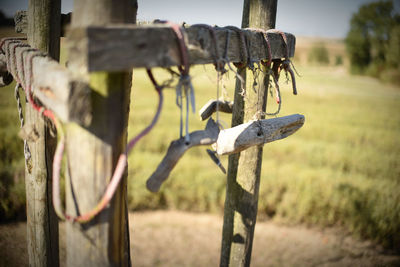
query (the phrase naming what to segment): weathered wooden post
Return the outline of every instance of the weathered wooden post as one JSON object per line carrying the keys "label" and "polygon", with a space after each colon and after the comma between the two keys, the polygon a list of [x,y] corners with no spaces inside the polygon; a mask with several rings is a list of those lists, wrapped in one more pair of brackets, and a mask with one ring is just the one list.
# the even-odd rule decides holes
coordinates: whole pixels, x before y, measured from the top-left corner
{"label": "weathered wooden post", "polygon": [[[220,264],[222,266],[249,266],[250,264],[253,239],[257,214],[259,186],[260,180],[263,146],[255,147],[247,149],[239,154],[234,154],[229,157],[229,161],[225,207],[223,233]],[[266,110],[267,88],[270,76],[260,73],[260,79],[263,83],[258,94],[251,90],[247,90],[247,99],[240,94],[241,90],[240,81],[236,83],[235,95],[232,118],[232,127],[250,120],[257,112]],[[244,0],[243,16],[242,21],[242,28],[251,27],[266,29],[275,28],[275,24],[277,5],[277,0]],[[239,69],[241,75],[245,78],[245,69]]]}
{"label": "weathered wooden post", "polygon": [[[82,76],[90,84],[91,90],[92,114],[92,122],[87,128],[74,123],[66,124],[66,146],[68,166],[67,197],[67,213],[74,216],[87,212],[95,207],[102,196],[115,168],[118,157],[125,150],[127,134],[127,126],[129,111],[131,76],[130,72],[89,72],[87,65],[80,65],[78,57],[87,58],[87,54],[76,54],[69,58],[69,69],[77,75]],[[67,223],[67,266],[130,266],[128,220],[126,196],[127,192],[126,173],[109,206],[87,224]],[[137,0],[75,0],[71,28],[84,28],[91,26],[104,26],[110,23],[136,23]],[[68,40],[71,51],[82,45],[82,37],[71,34]]]}
{"label": "weathered wooden post", "polygon": [[[58,243],[58,221],[51,203],[51,184],[52,162],[55,146],[56,139],[50,135],[49,126],[43,119],[41,115],[29,105],[26,105],[25,122],[26,125],[34,125],[39,137],[36,141],[32,142],[28,141],[31,157],[28,161],[26,167],[25,176],[27,203],[27,242],[29,261],[30,266],[59,266]],[[61,0],[29,0],[28,13],[28,18],[29,24],[27,32],[28,43],[33,47],[48,53],[51,57],[57,60],[59,59],[60,45],[60,30]]]}

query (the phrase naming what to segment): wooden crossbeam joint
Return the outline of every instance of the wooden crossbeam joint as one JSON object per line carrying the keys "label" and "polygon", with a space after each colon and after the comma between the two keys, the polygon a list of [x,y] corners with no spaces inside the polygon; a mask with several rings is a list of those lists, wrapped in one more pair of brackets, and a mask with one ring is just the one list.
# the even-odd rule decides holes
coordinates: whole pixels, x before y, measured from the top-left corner
{"label": "wooden crossbeam joint", "polygon": [[[62,121],[67,122],[73,121],[83,125],[89,125],[91,118],[90,91],[88,84],[81,79],[73,76],[66,68],[62,66],[56,61],[25,44],[21,41],[9,40],[5,40],[1,48],[6,54],[0,54],[0,65],[5,62],[7,70],[14,78],[18,82],[25,88],[31,86],[34,96],[46,107],[54,112]],[[28,61],[32,58],[32,64]]]}

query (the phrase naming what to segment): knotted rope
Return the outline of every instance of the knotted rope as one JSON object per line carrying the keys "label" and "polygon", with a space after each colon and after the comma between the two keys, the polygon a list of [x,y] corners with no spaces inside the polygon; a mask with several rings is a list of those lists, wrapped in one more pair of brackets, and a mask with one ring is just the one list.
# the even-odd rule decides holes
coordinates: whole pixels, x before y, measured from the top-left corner
{"label": "knotted rope", "polygon": [[241,29],[234,26],[226,26],[222,28],[233,31],[239,35],[239,44],[241,61],[239,62],[234,63],[235,66],[240,69],[241,68],[245,68],[247,65],[249,61],[249,50],[248,45],[245,34],[244,33]]}
{"label": "knotted rope", "polygon": [[[258,33],[260,33],[264,42],[264,45],[266,49],[267,60],[265,61],[261,61],[261,64],[266,67],[267,71],[266,74],[272,76],[272,79],[274,83],[275,91],[276,103],[277,101],[278,106],[276,111],[272,113],[265,112],[261,112],[262,114],[260,115],[276,116],[280,112],[282,100],[281,101],[280,89],[278,81],[278,78],[272,70],[271,67],[271,63],[273,62],[272,57],[271,47],[267,32],[265,30],[257,28],[246,28],[246,30]],[[267,91],[270,84],[270,83],[268,83],[267,87]],[[271,94],[272,96],[272,92],[271,90]]]}
{"label": "knotted rope", "polygon": [[[14,90],[14,95],[17,102],[17,106],[20,123],[21,130],[24,126],[24,119],[21,98],[18,90],[22,87],[22,81],[24,80],[19,77],[18,69],[22,68],[23,69],[23,62],[17,62],[15,55],[16,49],[18,47],[25,47],[30,45],[20,42],[27,39],[25,38],[12,37],[14,38],[5,38],[1,40],[0,45],[0,51],[5,54],[6,60],[7,68],[11,74],[15,77],[17,83]],[[24,138],[23,143],[24,141],[24,157],[26,166],[29,173],[30,173],[32,168],[31,157],[31,153],[26,139]],[[10,44],[16,43],[11,52],[10,50]],[[6,50],[2,49],[6,41],[8,41],[6,48]],[[11,59],[13,59],[13,64],[11,64]],[[18,65],[22,66],[19,68]]]}
{"label": "knotted rope", "polygon": [[[21,87],[21,83],[17,83],[14,92],[15,98],[17,102],[18,114],[20,122],[20,128],[22,129],[24,126],[24,120],[22,106],[20,98],[19,89]],[[24,137],[23,143],[24,141],[24,153],[25,163],[27,167],[28,171],[30,171],[31,167],[31,161],[30,163],[31,157],[31,153],[26,139]]]}
{"label": "knotted rope", "polygon": [[[52,189],[53,193],[52,198],[54,208],[60,219],[67,220],[74,222],[85,223],[92,219],[103,210],[108,205],[112,198],[122,177],[126,167],[127,161],[127,156],[132,149],[140,139],[150,132],[158,120],[161,112],[163,101],[162,89],[164,88],[164,85],[158,85],[149,69],[148,74],[159,96],[159,100],[156,113],[150,124],[136,136],[129,141],[124,152],[120,156],[110,182],[103,196],[98,204],[93,209],[86,213],[75,217],[67,214],[63,210],[60,198],[60,178],[61,164],[64,152],[65,144],[65,137],[60,123],[56,116],[51,111],[36,103],[34,99],[33,85],[34,81],[33,72],[33,58],[47,55],[35,49],[29,49],[20,54],[23,57],[24,52],[29,52],[24,61],[23,60],[18,68],[15,54],[16,48],[11,51],[8,46],[5,52],[2,47],[7,40],[11,43],[18,43],[22,39],[3,39],[0,44],[1,51],[6,54],[7,62],[7,68],[14,76],[18,82],[15,92],[21,125],[22,127],[24,122],[22,110],[18,88],[23,85],[28,102],[35,110],[45,117],[49,118],[56,128],[59,135],[59,139],[54,156],[53,163],[53,171],[52,175],[53,185]],[[23,64],[27,65],[27,76],[25,74]],[[21,77],[17,74],[19,68],[22,68]],[[16,45],[19,47],[27,46],[21,43]],[[24,149],[27,158],[29,151]],[[13,63],[10,62],[13,58]]]}
{"label": "knotted rope", "polygon": [[59,186],[61,164],[65,143],[65,139],[63,134],[60,135],[60,140],[55,152],[53,164],[53,205],[58,216],[62,219],[80,223],[87,223],[102,211],[110,202],[115,193],[123,175],[127,164],[127,157],[139,140],[141,139],[151,131],[157,122],[160,116],[163,104],[163,98],[162,89],[165,87],[157,84],[151,71],[147,70],[148,75],[154,86],[157,92],[159,100],[155,115],[149,125],[127,143],[126,149],[119,157],[114,172],[102,198],[94,208],[85,214],[74,217],[65,213],[61,207],[60,194],[60,184]]}
{"label": "knotted rope", "polygon": [[[220,57],[217,40],[215,29],[215,28],[209,25],[205,24],[195,24],[190,27],[194,27],[205,28],[209,32],[214,50],[213,59],[214,57],[214,65],[216,70],[222,74],[226,73],[227,71],[224,67],[225,63],[223,59],[223,58]],[[228,51],[226,50],[225,50],[226,52]]]}

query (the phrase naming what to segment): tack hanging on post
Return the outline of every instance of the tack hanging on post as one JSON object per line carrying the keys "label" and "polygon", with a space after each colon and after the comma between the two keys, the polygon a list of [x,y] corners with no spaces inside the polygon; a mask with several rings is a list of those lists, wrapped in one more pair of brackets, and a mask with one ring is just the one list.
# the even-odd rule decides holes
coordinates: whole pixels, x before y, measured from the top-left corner
{"label": "tack hanging on post", "polygon": [[233,102],[231,101],[224,101],[211,99],[200,109],[199,114],[201,118],[203,121],[207,119],[212,116],[212,114],[216,112],[217,110],[217,105],[218,107],[218,111],[220,111],[226,113],[232,113]]}
{"label": "tack hanging on post", "polygon": [[[90,89],[87,83],[74,75],[66,68],[45,54],[24,43],[24,39],[18,38],[3,38],[0,43],[0,66],[6,61],[6,73],[0,69],[0,79],[10,74],[26,89],[31,77],[33,81],[30,85],[35,96],[43,105],[50,109],[64,122],[76,122],[82,125],[89,125],[91,121],[92,115],[90,96]],[[33,56],[35,55],[43,55],[41,56]],[[42,75],[46,73],[49,75]],[[28,76],[29,73],[32,77]]]}
{"label": "tack hanging on post", "polygon": [[190,142],[188,145],[185,141],[185,138],[178,139],[171,142],[166,154],[154,173],[149,178],[146,183],[147,188],[152,192],[157,192],[160,188],[162,184],[168,177],[171,172],[179,160],[184,154],[187,150],[195,146],[206,145],[210,145],[216,142],[218,137],[219,129],[218,125],[210,118],[206,125],[206,129],[201,131],[195,131],[190,134]]}

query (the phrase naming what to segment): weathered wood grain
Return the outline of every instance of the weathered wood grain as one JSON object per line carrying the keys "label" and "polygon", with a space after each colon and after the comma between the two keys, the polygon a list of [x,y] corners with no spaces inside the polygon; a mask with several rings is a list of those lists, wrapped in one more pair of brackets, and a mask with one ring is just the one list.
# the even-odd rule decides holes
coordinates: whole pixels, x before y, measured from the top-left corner
{"label": "weathered wood grain", "polygon": [[[87,55],[86,57],[81,56],[79,62],[75,62],[78,68],[87,67],[89,71],[113,71],[128,70],[137,67],[167,67],[180,65],[180,56],[175,35],[167,25],[154,24],[144,26],[122,25],[110,25],[98,27],[79,28],[75,27],[71,28],[69,34],[69,54],[74,57],[74,55]],[[185,29],[188,39],[189,60],[191,65],[214,63],[214,51],[213,43],[208,30],[200,27],[189,27]],[[215,28],[219,54],[224,56],[227,31],[231,31],[227,58],[231,62],[242,62],[238,34],[234,31],[222,28]],[[249,49],[252,60],[257,61],[268,58],[265,46],[261,34],[245,30],[250,45]],[[271,46],[272,59],[283,58],[286,52],[282,38],[276,33],[267,33]],[[295,48],[295,39],[294,35],[287,33],[289,55],[293,57]]]}
{"label": "weathered wood grain", "polygon": [[[15,50],[15,58],[10,55],[10,66],[7,67],[12,75],[22,82],[24,88],[30,84],[35,97],[47,108],[52,110],[63,122],[68,122],[73,121],[83,125],[89,125],[91,118],[90,89],[87,83],[81,79],[73,76],[71,72],[54,60],[44,54],[40,55],[39,51],[35,50],[30,47],[17,47],[22,43],[12,43],[12,41],[5,41],[3,47],[9,47],[9,50]],[[28,59],[33,55],[38,55],[32,58],[32,67]],[[32,74],[32,82],[31,79],[31,72]]]}
{"label": "weathered wood grain", "polygon": [[[15,28],[16,33],[26,34],[27,33],[28,25],[27,15],[27,11],[23,10],[21,10],[16,12],[14,16]],[[65,36],[67,28],[69,27],[71,20],[71,13],[66,13],[68,14],[61,14],[60,27],[61,32],[60,33],[60,37]]]}
{"label": "weathered wood grain", "polygon": [[218,111],[226,113],[232,113],[233,101],[224,101],[211,99],[200,109],[199,113],[202,120],[205,120],[212,116],[212,114],[216,112],[217,110],[217,105],[218,107]]}
{"label": "weathered wood grain", "polygon": [[[27,162],[25,169],[25,176],[27,212],[27,247],[29,259],[29,266],[59,266],[59,258],[58,219],[54,211],[51,200],[52,190],[52,161],[55,148],[56,138],[50,134],[50,126],[48,122],[43,120],[42,116],[28,104],[25,105],[25,124],[34,127],[39,137],[35,141],[29,140],[27,142],[31,153],[31,157]],[[61,0],[28,0],[28,18],[30,25],[27,31],[27,35],[28,43],[33,47],[41,51],[49,54],[53,59],[58,60],[60,49],[59,43],[60,33],[59,26],[60,24]],[[43,72],[39,75],[43,76]]]}
{"label": "weathered wood grain", "polygon": [[14,16],[15,30],[16,33],[20,33],[25,34],[27,33],[28,25],[27,11],[25,10],[20,10],[16,12]]}
{"label": "weathered wood grain", "polygon": [[218,137],[219,129],[218,125],[211,119],[209,119],[206,126],[205,130],[195,131],[189,134],[190,138],[190,143],[186,145],[184,137],[178,139],[171,142],[166,154],[161,162],[155,171],[146,182],[146,185],[149,190],[153,192],[157,192],[162,184],[169,176],[169,175],[179,160],[184,154],[187,150],[193,147],[203,145],[210,145],[216,142]]}
{"label": "weathered wood grain", "polygon": [[305,119],[303,115],[295,114],[293,115],[270,119],[252,121],[227,129],[222,130],[219,135],[215,146],[216,150],[219,155],[226,155],[240,152],[250,147],[262,145],[268,143],[285,138],[292,134],[302,127]]}
{"label": "weathered wood grain", "polygon": [[[103,195],[115,169],[120,154],[124,153],[126,148],[130,98],[131,79],[132,75],[130,72],[97,72],[88,73],[80,68],[75,68],[74,62],[86,54],[69,54],[69,68],[74,74],[83,76],[90,84],[91,92],[90,96],[93,116],[91,124],[85,128],[73,123],[66,125],[66,147],[69,170],[66,185],[66,195],[67,213],[73,216],[86,213],[94,208]],[[66,226],[67,235],[66,266],[100,267],[105,266],[131,266],[127,204],[127,170],[126,170],[108,207],[83,226],[68,222]],[[136,23],[137,0],[75,0],[71,27],[99,26],[115,22],[126,23]]]}
{"label": "weathered wood grain", "polygon": [[[229,159],[226,196],[224,211],[224,221],[220,263],[220,267],[231,266],[250,266],[254,232],[256,222],[258,205],[258,197],[261,171],[263,146],[253,146],[243,151],[239,154],[230,155]],[[259,79],[262,83],[257,93],[252,90],[247,90],[247,95],[243,98],[240,82],[236,83],[232,120],[232,126],[254,119],[255,114],[259,120],[264,118],[258,115],[265,113],[269,80],[269,76],[261,72]],[[265,28],[263,29],[275,28],[276,13],[277,7],[277,0],[244,0],[242,23],[242,28]]]}

